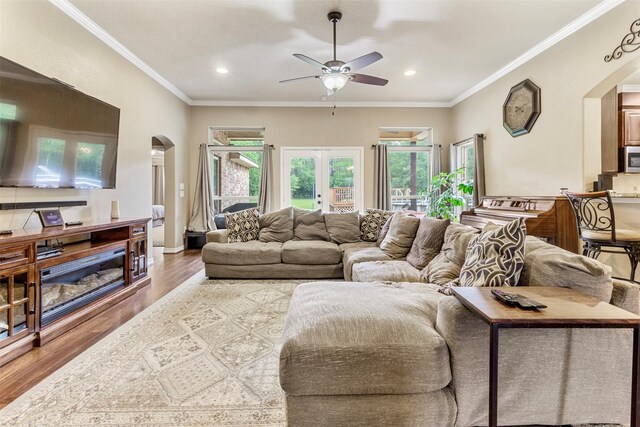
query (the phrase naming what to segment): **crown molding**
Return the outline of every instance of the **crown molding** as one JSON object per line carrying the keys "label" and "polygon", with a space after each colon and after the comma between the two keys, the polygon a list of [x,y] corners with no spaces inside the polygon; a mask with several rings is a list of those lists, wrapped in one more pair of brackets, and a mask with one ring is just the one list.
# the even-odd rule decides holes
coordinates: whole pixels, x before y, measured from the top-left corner
{"label": "crown molding", "polygon": [[632,92],[636,93],[640,92],[640,85],[622,84],[623,85],[618,85],[617,90],[618,93],[627,92]]}
{"label": "crown molding", "polygon": [[335,107],[350,108],[447,108],[451,107],[450,102],[344,102],[318,101],[309,102],[303,101],[299,102],[293,101],[224,101],[202,100],[192,100],[190,104],[192,106],[227,107],[322,107],[331,108]]}
{"label": "crown molding", "polygon": [[67,0],[50,0],[48,1],[66,14],[88,31],[106,44],[146,74],[186,103],[190,105],[192,101],[189,97],[153,69],[122,44],[73,5]]}
{"label": "crown molding", "polygon": [[587,12],[529,50],[479,83],[459,95],[450,101],[451,107],[455,105],[483,89],[517,68],[545,51],[579,30],[614,8],[626,0],[605,0],[594,7]]}

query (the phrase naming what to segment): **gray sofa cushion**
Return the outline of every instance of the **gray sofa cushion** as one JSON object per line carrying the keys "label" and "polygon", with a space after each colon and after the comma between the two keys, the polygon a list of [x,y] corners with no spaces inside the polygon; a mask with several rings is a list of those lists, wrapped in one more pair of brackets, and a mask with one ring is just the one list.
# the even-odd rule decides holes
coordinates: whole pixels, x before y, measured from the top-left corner
{"label": "gray sofa cushion", "polygon": [[566,286],[605,302],[610,302],[613,288],[611,274],[611,267],[607,266],[596,260],[570,252],[556,246],[551,245],[531,236],[527,236],[525,243],[525,252],[524,267],[519,280],[519,285],[540,286]]}
{"label": "gray sofa cushion", "polygon": [[289,207],[283,209],[260,215],[258,219],[260,227],[259,236],[259,240],[263,242],[283,242],[293,239],[293,209]]}
{"label": "gray sofa cushion", "polygon": [[274,242],[267,243],[254,240],[255,241],[228,243],[208,243],[203,247],[202,254],[202,259],[204,263],[226,265],[249,265],[272,264],[281,262],[282,243]]}
{"label": "gray sofa cushion", "polygon": [[402,258],[406,257],[410,249],[415,238],[416,232],[419,226],[420,220],[415,216],[403,213],[399,213],[392,216],[388,232],[379,247],[392,258]]}
{"label": "gray sofa cushion", "polygon": [[327,265],[338,264],[341,262],[341,253],[338,246],[334,243],[330,242],[315,240],[309,240],[301,241],[292,240],[285,242],[282,246],[282,262],[289,264]]}
{"label": "gray sofa cushion", "polygon": [[338,212],[328,212],[323,214],[326,227],[331,238],[332,242],[339,244],[346,243],[351,243],[360,241],[360,237],[359,216],[358,212],[336,213]]}
{"label": "gray sofa cushion", "polygon": [[297,208],[293,208],[294,218],[294,240],[317,240],[330,241],[331,239],[326,229],[323,215],[321,210],[311,211]]}
{"label": "gray sofa cushion", "polygon": [[292,395],[334,395],[422,393],[443,389],[451,380],[448,349],[443,339],[434,329],[438,302],[443,296],[427,284],[406,283],[313,282],[299,285],[293,293],[283,331],[283,342],[280,355],[280,383],[286,393]]}
{"label": "gray sofa cushion", "polygon": [[[365,262],[374,261],[390,261],[392,259],[372,242],[365,242],[374,246],[364,247],[352,246],[343,250],[343,256],[342,261],[344,265],[344,279],[348,281],[352,280],[352,270],[354,265]],[[341,249],[345,245],[340,245]]]}
{"label": "gray sofa cushion", "polygon": [[461,268],[464,263],[466,252],[469,242],[473,236],[479,232],[477,229],[459,224],[451,224],[446,230],[443,244],[440,253],[423,269],[422,274],[427,282],[440,285],[444,285],[458,278]]}
{"label": "gray sofa cushion", "polygon": [[421,270],[440,252],[443,243],[446,230],[450,223],[449,219],[443,220],[424,216],[421,220],[414,240],[406,260],[415,268]]}
{"label": "gray sofa cushion", "polygon": [[419,282],[424,281],[419,271],[410,265],[407,261],[392,260],[390,261],[380,261],[364,262],[356,264],[352,267],[351,278],[354,281],[379,281],[402,282]]}
{"label": "gray sofa cushion", "polygon": [[339,245],[340,250],[344,253],[345,251],[350,250],[355,248],[359,249],[372,248],[376,247],[376,246],[375,242],[367,242],[359,241],[361,242],[345,243]]}
{"label": "gray sofa cushion", "polygon": [[360,237],[362,241],[376,242],[382,228],[388,219],[393,215],[394,211],[389,211],[377,209],[366,209],[365,214],[361,219],[360,228]]}

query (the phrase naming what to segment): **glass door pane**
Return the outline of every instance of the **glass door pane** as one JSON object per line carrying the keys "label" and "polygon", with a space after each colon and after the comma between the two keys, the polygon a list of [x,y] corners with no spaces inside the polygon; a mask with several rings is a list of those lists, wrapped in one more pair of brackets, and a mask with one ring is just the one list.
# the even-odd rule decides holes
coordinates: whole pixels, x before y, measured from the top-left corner
{"label": "glass door pane", "polygon": [[334,149],[328,148],[310,149],[283,148],[282,190],[282,207],[290,205],[305,209],[321,209],[326,212],[352,212],[362,209],[361,168],[363,149]]}
{"label": "glass door pane", "polygon": [[315,158],[307,157],[296,157],[291,159],[290,164],[290,172],[289,176],[290,184],[290,191],[291,205],[297,207],[304,209],[314,209],[316,206],[316,200],[318,185],[316,178],[316,174],[317,166]]}
{"label": "glass door pane", "polygon": [[328,211],[333,212],[351,212],[355,211],[355,161],[354,157],[329,157],[328,165],[329,197],[329,202]]}

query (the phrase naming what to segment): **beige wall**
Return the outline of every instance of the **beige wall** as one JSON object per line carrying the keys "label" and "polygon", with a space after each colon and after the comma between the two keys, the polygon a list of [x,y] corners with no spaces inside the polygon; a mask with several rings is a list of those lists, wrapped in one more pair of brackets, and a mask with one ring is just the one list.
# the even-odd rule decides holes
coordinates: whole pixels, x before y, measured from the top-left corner
{"label": "beige wall", "polygon": [[[177,144],[168,157],[176,164],[168,168],[167,191],[175,194],[179,181],[189,185],[187,152],[189,109],[187,105],[150,78],[45,0],[20,1],[16,0],[2,0],[0,19],[0,55],[45,75],[55,77],[74,86],[79,90],[113,105],[121,109],[116,190],[74,190],[16,189],[0,188],[0,202],[25,201],[88,200],[88,207],[62,209],[65,220],[109,218],[111,200],[119,200],[121,215],[125,217],[147,217],[151,215],[151,137],[161,133]],[[182,232],[187,220],[188,207],[185,198],[181,199],[177,195],[167,202],[167,215],[173,216],[175,227],[167,231],[167,246],[182,246]],[[0,211],[0,228],[20,228],[30,211]],[[32,217],[29,226],[39,226],[38,220]]]}
{"label": "beige wall", "polygon": [[[434,142],[443,145],[443,164],[447,164],[448,145],[452,142],[451,132],[450,109],[446,108],[336,108],[334,113],[333,108],[292,108],[270,107],[192,107],[190,126],[190,153],[191,165],[197,165],[199,144],[207,142],[209,126],[265,127],[265,143],[275,145],[274,160],[274,207],[278,208],[281,200],[280,185],[280,147],[296,146],[320,147],[327,146],[364,146],[364,207],[373,207],[373,152],[370,148],[378,139],[378,128],[383,127],[433,127]],[[195,182],[196,168],[192,166],[190,182]]]}
{"label": "beige wall", "polygon": [[[557,195],[561,186],[574,191],[582,191],[598,171],[592,169],[599,168],[599,140],[584,137],[586,132],[599,134],[599,126],[583,126],[583,99],[601,82],[640,55],[640,51],[623,55],[620,59],[607,63],[603,59],[605,55],[610,54],[628,32],[631,22],[638,17],[640,1],[628,0],[589,25],[452,108],[453,139],[461,139],[475,133],[485,133],[486,188],[489,195]],[[528,77],[542,90],[542,113],[530,134],[512,138],[502,126],[502,106],[510,88]],[[585,142],[590,149],[585,150]]]}

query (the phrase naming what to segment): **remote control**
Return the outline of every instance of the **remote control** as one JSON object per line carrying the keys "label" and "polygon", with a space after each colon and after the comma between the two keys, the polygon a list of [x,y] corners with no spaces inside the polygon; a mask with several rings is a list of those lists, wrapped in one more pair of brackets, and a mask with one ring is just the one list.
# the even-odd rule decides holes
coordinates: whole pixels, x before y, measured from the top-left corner
{"label": "remote control", "polygon": [[538,309],[547,308],[547,306],[536,301],[523,296],[518,294],[514,294],[517,298],[517,304],[520,308],[525,309]]}
{"label": "remote control", "polygon": [[492,289],[491,292],[497,299],[510,306],[515,306],[517,303],[517,298],[512,294],[506,293],[502,291],[497,289]]}
{"label": "remote control", "polygon": [[70,221],[65,223],[65,226],[74,226],[81,225],[84,223],[81,221]]}
{"label": "remote control", "polygon": [[0,230],[0,235],[9,235],[13,234],[13,231],[8,229],[6,230]]}

